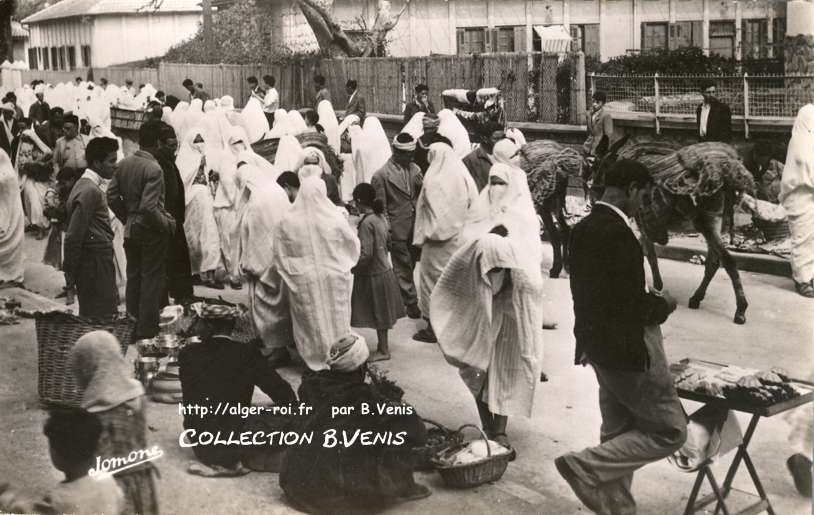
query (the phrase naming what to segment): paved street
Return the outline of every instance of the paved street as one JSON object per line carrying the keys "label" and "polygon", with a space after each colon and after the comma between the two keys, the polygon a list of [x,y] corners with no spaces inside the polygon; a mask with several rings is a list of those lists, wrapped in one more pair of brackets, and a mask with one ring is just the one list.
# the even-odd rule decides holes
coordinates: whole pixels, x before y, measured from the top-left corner
{"label": "paved street", "polygon": [[[417,480],[432,487],[433,495],[428,499],[392,508],[391,513],[529,513],[568,514],[585,512],[554,468],[553,461],[560,453],[598,443],[600,421],[594,376],[590,370],[573,366],[573,315],[567,279],[546,282],[546,319],[558,321],[559,329],[545,332],[544,368],[551,381],[540,385],[533,418],[509,420],[508,434],[519,455],[500,482],[467,491],[445,489],[438,474],[417,474]],[[668,359],[691,357],[756,368],[785,367],[794,377],[809,378],[812,374],[812,316],[814,301],[795,295],[790,279],[749,273],[742,274],[750,305],[746,326],[733,325],[734,297],[728,278],[722,271],[713,282],[700,311],[687,310],[685,303],[701,278],[704,268],[693,264],[661,260],[666,285],[682,305],[663,328]],[[35,491],[47,489],[61,479],[49,460],[46,440],[41,431],[43,416],[37,404],[37,349],[33,320],[24,320],[20,325],[0,328],[0,428],[4,437],[0,447],[0,482],[8,481]],[[166,455],[156,463],[160,470],[160,507],[164,514],[207,513],[292,513],[283,500],[276,474],[253,473],[237,479],[206,479],[188,475],[184,470],[193,453],[176,445],[182,422],[175,405],[149,404],[149,442],[161,446]],[[455,371],[444,360],[437,346],[410,340],[419,323],[404,318],[391,333],[392,360],[381,365],[406,390],[406,398],[422,416],[452,427],[478,421],[474,402]],[[784,415],[761,421],[750,451],[778,514],[810,514],[810,501],[797,495],[784,464],[791,451],[787,442],[789,426]],[[695,475],[684,474],[665,461],[647,467],[637,473],[633,488],[641,514],[681,514]],[[28,239],[27,287],[51,297],[59,290],[61,275],[39,264],[43,243]],[[197,290],[197,295],[223,295],[225,299],[245,301],[245,292]],[[752,491],[744,470],[735,483],[735,487]],[[722,480],[731,455],[715,466],[716,475]],[[375,332],[363,331],[372,349],[375,344]],[[297,370],[285,369],[285,377],[295,382]],[[687,411],[697,406],[687,402]],[[743,429],[748,419],[740,417]]]}

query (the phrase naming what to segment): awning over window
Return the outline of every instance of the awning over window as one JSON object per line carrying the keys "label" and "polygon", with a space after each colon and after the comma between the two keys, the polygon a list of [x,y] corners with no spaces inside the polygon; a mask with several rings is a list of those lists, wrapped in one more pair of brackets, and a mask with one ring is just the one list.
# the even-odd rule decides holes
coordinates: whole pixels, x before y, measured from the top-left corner
{"label": "awning over window", "polygon": [[568,31],[561,25],[554,25],[550,26],[533,26],[535,33],[541,38],[541,49],[545,52],[568,52],[570,43],[572,39]]}

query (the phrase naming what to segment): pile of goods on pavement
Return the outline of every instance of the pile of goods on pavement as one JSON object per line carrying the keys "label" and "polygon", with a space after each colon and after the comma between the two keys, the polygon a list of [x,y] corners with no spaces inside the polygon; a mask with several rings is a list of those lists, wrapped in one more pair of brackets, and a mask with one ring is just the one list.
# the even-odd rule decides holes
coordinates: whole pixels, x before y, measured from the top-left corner
{"label": "pile of goods on pavement", "polygon": [[795,387],[785,370],[776,367],[763,371],[732,366],[715,365],[704,362],[685,359],[678,363],[670,366],[676,389],[763,406],[770,405],[800,396],[801,392]]}

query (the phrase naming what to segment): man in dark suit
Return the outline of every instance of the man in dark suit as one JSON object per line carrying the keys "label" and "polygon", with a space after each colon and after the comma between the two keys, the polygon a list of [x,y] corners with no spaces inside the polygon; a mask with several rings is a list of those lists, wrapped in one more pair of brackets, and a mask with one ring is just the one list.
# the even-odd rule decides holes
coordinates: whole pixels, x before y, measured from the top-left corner
{"label": "man in dark suit", "polygon": [[188,244],[183,227],[185,219],[185,194],[184,185],[175,161],[178,146],[177,135],[172,127],[164,123],[160,123],[160,127],[156,157],[159,164],[162,168],[165,188],[165,209],[174,218],[176,225],[176,231],[170,239],[167,254],[167,279],[165,292],[162,298],[162,304],[169,304],[169,297],[173,298],[176,304],[187,304],[194,300],[192,276]]}
{"label": "man in dark suit", "polygon": [[413,161],[416,143],[412,136],[400,132],[393,141],[393,156],[372,176],[371,183],[376,192],[376,197],[382,201],[390,224],[391,246],[390,252],[394,270],[398,279],[403,301],[409,317],[416,319],[422,317],[417,305],[417,295],[414,283],[414,270],[417,259],[416,252],[412,245],[417,201],[422,184],[422,179],[419,168]]}
{"label": "man in dark suit", "polygon": [[366,115],[365,99],[361,95],[358,90],[358,84],[356,80],[349,80],[346,84],[346,90],[349,97],[348,103],[344,115],[345,118],[350,115],[355,115],[359,117],[360,125],[363,125]]}
{"label": "man in dark suit", "polygon": [[704,101],[697,109],[697,123],[699,138],[699,142],[711,141],[729,143],[731,140],[731,111],[728,105],[718,100],[715,95],[717,90],[715,84],[711,82],[706,82],[702,85],[701,90]]}
{"label": "man in dark suit", "polygon": [[176,229],[176,220],[164,209],[165,195],[164,174],[156,158],[160,128],[160,122],[151,121],[142,125],[139,131],[139,150],[120,162],[107,191],[107,197],[110,208],[125,225],[124,246],[127,259],[127,274],[126,301],[128,313],[136,318],[135,339],[154,338],[159,332],[160,307],[166,281],[168,243]]}
{"label": "man in dark suit", "polygon": [[418,84],[415,88],[415,96],[413,100],[406,105],[404,112],[403,125],[407,124],[413,116],[419,112],[423,112],[426,114],[435,114],[436,112],[435,107],[429,99],[429,87],[423,84]]}
{"label": "man in dark suit", "polygon": [[571,288],[575,311],[576,365],[592,365],[597,376],[602,420],[600,445],[557,457],[555,465],[577,496],[591,510],[600,514],[635,513],[635,504],[630,491],[633,472],[642,466],[669,456],[683,445],[686,438],[686,418],[674,387],[664,352],[659,324],[663,323],[675,308],[675,302],[667,292],[646,290],[642,249],[630,226],[629,217],[635,216],[643,200],[652,187],[652,179],[644,166],[632,160],[619,160],[605,174],[605,193],[588,216],[573,228],[571,239]]}

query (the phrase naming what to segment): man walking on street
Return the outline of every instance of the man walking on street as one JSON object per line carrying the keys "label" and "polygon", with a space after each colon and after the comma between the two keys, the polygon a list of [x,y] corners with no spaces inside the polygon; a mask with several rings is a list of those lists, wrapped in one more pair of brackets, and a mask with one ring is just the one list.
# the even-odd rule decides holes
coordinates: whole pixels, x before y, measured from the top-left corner
{"label": "man walking on street", "polygon": [[113,232],[110,222],[108,205],[101,187],[103,180],[112,179],[117,158],[118,142],[113,138],[101,137],[90,140],[86,152],[87,168],[71,190],[66,206],[67,212],[67,225],[64,242],[64,261],[63,266],[67,287],[77,292],[80,316],[95,318],[108,317],[117,314],[118,296],[114,259]]}
{"label": "man walking on street", "polygon": [[176,229],[176,222],[164,208],[165,188],[162,168],[154,156],[157,152],[160,124],[152,121],[143,124],[139,131],[139,150],[133,155],[121,161],[107,191],[108,202],[117,217],[125,223],[124,245],[127,259],[127,280],[126,297],[128,313],[137,319],[134,339],[152,338],[158,334],[160,306],[166,283],[167,253],[169,241]]}
{"label": "man walking on street", "polygon": [[414,271],[417,260],[416,251],[412,244],[416,209],[416,204],[422,184],[422,180],[418,166],[412,161],[416,146],[416,142],[410,134],[400,133],[393,142],[393,156],[372,177],[371,184],[376,191],[376,197],[383,202],[385,212],[390,224],[391,246],[390,252],[394,270],[398,279],[403,301],[410,318],[417,319],[422,316],[417,304],[417,295],[414,283]]}
{"label": "man walking on street", "polygon": [[170,237],[167,255],[167,281],[164,295],[162,295],[162,305],[169,304],[169,296],[173,299],[176,304],[186,304],[194,300],[194,293],[188,244],[183,227],[185,219],[185,194],[184,185],[175,161],[178,146],[177,135],[172,127],[164,123],[160,123],[158,142],[157,160],[162,169],[165,188],[165,209],[174,218],[176,225],[176,232]]}
{"label": "man walking on street", "polygon": [[718,100],[716,96],[717,86],[712,82],[705,82],[701,88],[702,95],[704,99],[703,103],[697,107],[697,124],[699,137],[699,141],[704,142],[720,142],[729,143],[731,140],[731,111],[728,105]]}
{"label": "man walking on street", "polygon": [[573,228],[571,240],[571,288],[575,311],[576,364],[593,366],[599,385],[599,401],[602,418],[600,445],[560,456],[554,461],[557,469],[583,504],[594,512],[602,514],[635,514],[635,505],[630,489],[634,471],[645,465],[669,456],[682,446],[686,438],[686,418],[675,389],[665,356],[659,324],[663,323],[676,306],[675,301],[667,292],[646,291],[641,247],[630,226],[629,218],[636,215],[653,182],[646,168],[635,160],[620,160],[609,169],[605,178],[606,191],[589,215]]}

